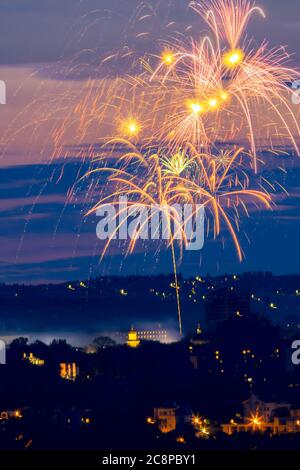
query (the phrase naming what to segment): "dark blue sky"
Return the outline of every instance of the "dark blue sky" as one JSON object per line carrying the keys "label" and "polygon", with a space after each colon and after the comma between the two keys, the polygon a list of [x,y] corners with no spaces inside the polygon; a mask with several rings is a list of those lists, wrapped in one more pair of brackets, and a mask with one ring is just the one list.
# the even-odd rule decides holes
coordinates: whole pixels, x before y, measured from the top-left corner
{"label": "dark blue sky", "polygon": [[[85,278],[102,274],[152,273],[171,272],[171,254],[162,248],[156,255],[157,246],[150,242],[137,247],[136,253],[126,258],[122,255],[125,249],[114,242],[105,260],[99,264],[100,251],[103,245],[96,237],[95,228],[98,220],[96,216],[84,217],[87,205],[83,203],[80,195],[85,193],[85,185],[81,187],[77,200],[72,204],[65,205],[67,192],[71,181],[76,179],[79,162],[64,165],[63,177],[56,183],[61,171],[61,164],[50,165],[18,166],[0,169],[0,195],[2,203],[1,217],[0,256],[0,281],[7,282],[20,281],[24,282],[55,281],[70,279]],[[204,250],[197,252],[185,252],[180,271],[187,275],[204,274],[208,272],[212,274],[240,272],[254,270],[267,270],[276,273],[297,273],[299,268],[300,200],[299,196],[300,180],[300,166],[296,157],[289,160],[287,173],[277,172],[273,175],[289,189],[290,195],[280,194],[276,197],[277,206],[271,211],[254,211],[249,219],[243,217],[239,236],[247,259],[240,264],[228,234],[224,233],[224,247],[221,238],[215,242],[211,237],[205,241]],[[264,175],[271,177],[271,172]]]}

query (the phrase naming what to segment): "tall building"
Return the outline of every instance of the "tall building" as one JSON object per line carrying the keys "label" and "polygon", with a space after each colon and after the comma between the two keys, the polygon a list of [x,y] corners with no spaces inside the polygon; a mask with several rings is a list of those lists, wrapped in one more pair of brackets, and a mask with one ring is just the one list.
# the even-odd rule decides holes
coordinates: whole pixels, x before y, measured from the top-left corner
{"label": "tall building", "polygon": [[203,335],[202,329],[200,324],[198,323],[196,330],[196,335],[192,336],[189,342],[189,347],[190,361],[194,369],[198,369],[199,363],[199,361],[203,354],[202,355],[203,350],[203,346],[209,344],[209,340]]}
{"label": "tall building", "polygon": [[206,301],[205,308],[206,322],[207,328],[211,331],[215,331],[222,322],[234,316],[242,317],[250,313],[250,300],[248,294],[237,293],[230,289],[224,288],[215,291],[209,295]]}

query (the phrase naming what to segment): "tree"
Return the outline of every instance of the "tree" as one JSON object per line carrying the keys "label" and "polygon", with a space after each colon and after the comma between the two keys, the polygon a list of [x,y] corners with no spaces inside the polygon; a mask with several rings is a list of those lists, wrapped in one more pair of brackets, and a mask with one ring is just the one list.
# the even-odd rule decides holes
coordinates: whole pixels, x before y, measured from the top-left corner
{"label": "tree", "polygon": [[15,338],[10,344],[10,349],[13,350],[20,350],[24,351],[28,345],[28,338],[24,337],[18,337],[20,338]]}
{"label": "tree", "polygon": [[105,336],[101,336],[94,339],[92,344],[94,345],[97,350],[102,349],[109,348],[107,347],[112,347],[116,346],[116,342],[109,337]]}

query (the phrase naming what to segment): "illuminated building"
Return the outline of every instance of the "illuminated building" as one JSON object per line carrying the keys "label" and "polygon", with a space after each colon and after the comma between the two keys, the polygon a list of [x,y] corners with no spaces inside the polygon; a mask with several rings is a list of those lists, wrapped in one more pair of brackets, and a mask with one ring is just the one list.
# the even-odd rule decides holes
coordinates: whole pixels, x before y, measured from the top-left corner
{"label": "illuminated building", "polygon": [[127,345],[132,348],[135,348],[139,346],[140,342],[140,341],[138,338],[138,336],[137,331],[132,328],[131,329],[128,334],[127,341]]}
{"label": "illuminated building", "polygon": [[177,406],[174,404],[167,404],[161,407],[154,408],[154,418],[158,425],[159,430],[163,433],[167,433],[172,431],[176,429],[176,412]]}
{"label": "illuminated building", "polygon": [[25,360],[29,362],[33,365],[38,366],[43,366],[45,365],[45,361],[44,360],[39,358],[35,356],[34,356],[32,352],[30,352],[29,355],[26,355],[26,353],[23,353],[23,360]]}
{"label": "illuminated building", "polygon": [[272,434],[277,434],[296,433],[300,432],[300,409],[292,409],[290,404],[270,402],[265,402],[259,399],[255,395],[251,395],[251,397],[243,403],[244,409],[244,417],[242,422],[238,423],[233,419],[227,424],[222,424],[223,432],[229,435],[236,433],[247,432],[259,432],[263,433],[268,431]]}
{"label": "illuminated building", "polygon": [[140,330],[135,330],[133,327],[129,332],[127,336],[127,345],[131,347],[137,347],[140,343],[142,341],[154,341],[163,343],[167,343],[169,339],[167,330],[158,329]]}
{"label": "illuminated building", "polygon": [[152,330],[143,330],[137,331],[138,338],[139,340],[150,341],[155,341],[164,343],[168,341],[168,335],[166,330],[154,329],[150,329]]}
{"label": "illuminated building", "polygon": [[243,402],[244,412],[244,416],[248,417],[258,413],[263,419],[263,421],[267,422],[271,420],[273,413],[279,408],[287,408],[288,410],[292,409],[290,404],[280,404],[273,402],[268,403],[263,401],[259,399],[256,395],[252,394],[249,399]]}
{"label": "illuminated building", "polygon": [[175,430],[180,426],[185,424],[190,423],[192,415],[192,410],[187,406],[179,406],[174,403],[167,403],[160,406],[154,408],[154,419],[160,431],[165,434]]}
{"label": "illuminated building", "polygon": [[75,381],[77,378],[79,374],[79,369],[76,363],[61,363],[59,364],[60,368],[60,377],[63,379],[67,380],[71,380]]}

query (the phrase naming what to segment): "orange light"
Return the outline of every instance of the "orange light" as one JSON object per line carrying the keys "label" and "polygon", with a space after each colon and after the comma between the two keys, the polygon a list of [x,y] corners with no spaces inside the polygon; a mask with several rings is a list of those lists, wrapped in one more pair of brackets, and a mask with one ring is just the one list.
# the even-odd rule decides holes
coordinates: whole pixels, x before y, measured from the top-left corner
{"label": "orange light", "polygon": [[161,58],[162,62],[168,65],[172,65],[174,63],[175,59],[173,52],[168,50],[165,50],[162,54]]}
{"label": "orange light", "polygon": [[147,423],[152,425],[155,424],[155,420],[151,417],[147,417],[146,421]]}
{"label": "orange light", "polygon": [[210,108],[214,109],[218,107],[218,100],[215,98],[213,98],[209,100],[209,104]]}
{"label": "orange light", "polygon": [[131,118],[129,119],[124,121],[121,127],[122,131],[122,132],[125,136],[132,137],[136,136],[139,132],[141,127],[137,121],[135,119]]}
{"label": "orange light", "polygon": [[202,424],[202,421],[200,417],[198,416],[193,416],[192,419],[192,423],[194,426],[198,426]]}
{"label": "orange light", "polygon": [[262,416],[258,416],[258,414],[254,415],[252,415],[250,419],[249,418],[250,424],[253,428],[259,428],[262,424],[263,417]]}
{"label": "orange light", "polygon": [[223,56],[223,63],[226,67],[230,68],[233,68],[240,64],[243,60],[245,56],[244,52],[240,49],[234,49],[230,51],[225,53]]}
{"label": "orange light", "polygon": [[201,433],[206,436],[210,435],[209,434],[209,430],[205,427],[202,427],[201,429]]}
{"label": "orange light", "polygon": [[221,98],[224,102],[225,101],[228,99],[229,95],[227,92],[222,92],[221,94]]}
{"label": "orange light", "polygon": [[189,107],[193,114],[197,114],[196,115],[204,111],[204,108],[202,104],[196,101],[192,101],[188,103]]}

